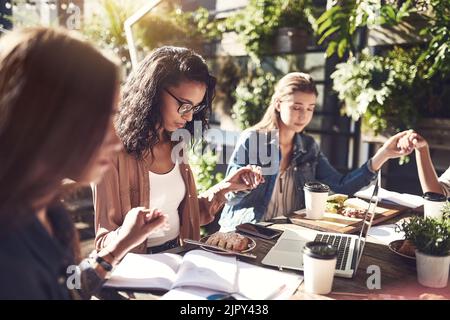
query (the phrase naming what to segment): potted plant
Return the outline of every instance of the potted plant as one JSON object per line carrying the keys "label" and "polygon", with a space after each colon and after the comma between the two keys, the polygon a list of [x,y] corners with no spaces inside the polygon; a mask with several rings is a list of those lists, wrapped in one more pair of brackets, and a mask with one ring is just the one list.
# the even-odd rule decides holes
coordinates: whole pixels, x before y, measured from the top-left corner
{"label": "potted plant", "polygon": [[405,233],[405,239],[411,241],[417,249],[415,251],[418,282],[425,286],[435,288],[442,288],[447,286],[448,280],[450,260],[450,205],[449,202],[443,210],[443,219],[438,219],[426,218],[415,216],[408,221],[404,221],[399,228]]}
{"label": "potted plant", "polygon": [[308,2],[301,0],[286,0],[288,1],[283,1],[279,11],[277,20],[278,20],[276,32],[274,34],[275,46],[271,48],[273,53],[301,53],[305,52],[312,32],[311,26],[308,20]]}
{"label": "potted plant", "polygon": [[303,52],[306,48],[307,40],[312,33],[312,29],[308,19],[309,13],[312,7],[309,0],[250,0],[248,5],[236,14],[228,18],[225,23],[227,31],[236,31],[240,40],[245,47],[250,57],[257,61],[263,56],[268,54],[287,53],[296,53]]}

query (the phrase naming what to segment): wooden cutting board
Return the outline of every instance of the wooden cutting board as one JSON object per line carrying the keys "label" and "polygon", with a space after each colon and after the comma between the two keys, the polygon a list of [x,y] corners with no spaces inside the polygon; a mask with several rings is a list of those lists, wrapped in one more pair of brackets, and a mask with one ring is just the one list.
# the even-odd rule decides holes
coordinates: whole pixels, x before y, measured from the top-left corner
{"label": "wooden cutting board", "polygon": [[[346,217],[340,214],[330,213],[326,212],[323,218],[319,220],[314,220],[306,219],[302,213],[305,210],[301,210],[289,216],[292,223],[298,225],[316,230],[326,232],[346,233],[349,234],[357,232],[361,230],[362,223],[362,219]],[[402,206],[387,204],[379,204],[377,208],[377,212],[374,218],[372,225],[375,225],[411,210],[410,208]]]}

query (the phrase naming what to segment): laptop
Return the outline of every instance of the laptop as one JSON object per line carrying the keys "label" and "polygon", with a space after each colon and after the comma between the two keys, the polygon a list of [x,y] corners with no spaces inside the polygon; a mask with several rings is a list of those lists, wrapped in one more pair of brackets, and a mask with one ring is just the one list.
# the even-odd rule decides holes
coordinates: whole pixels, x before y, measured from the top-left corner
{"label": "laptop", "polygon": [[280,269],[284,268],[303,271],[303,249],[306,243],[310,241],[317,241],[329,243],[337,249],[338,254],[335,272],[336,276],[347,278],[352,278],[356,272],[361,258],[369,230],[372,224],[378,202],[378,194],[380,179],[380,170],[376,179],[373,193],[370,199],[368,207],[366,210],[359,235],[353,235],[325,232],[297,232],[290,230],[285,230],[276,243],[262,260],[262,264],[270,266],[274,266]]}

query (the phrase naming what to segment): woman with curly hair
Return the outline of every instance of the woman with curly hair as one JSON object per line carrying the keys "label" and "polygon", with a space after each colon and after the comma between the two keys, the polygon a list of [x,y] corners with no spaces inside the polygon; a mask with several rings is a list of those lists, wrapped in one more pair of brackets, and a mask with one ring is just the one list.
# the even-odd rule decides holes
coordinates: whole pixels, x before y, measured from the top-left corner
{"label": "woman with curly hair", "polygon": [[182,239],[187,238],[198,240],[200,236],[200,226],[210,223],[226,201],[225,194],[231,191],[240,191],[255,188],[261,180],[260,169],[251,165],[235,172],[202,194],[197,195],[195,182],[183,148],[180,155],[171,135],[181,129],[192,138],[184,138],[181,143],[186,144],[194,141],[194,127],[199,127],[201,136],[208,125],[208,116],[215,93],[215,78],[210,74],[203,58],[190,49],[168,46],[157,49],[145,58],[135,73],[130,76],[124,87],[120,110],[116,120],[116,132],[125,149],[111,161],[111,168],[100,183],[93,186],[97,251],[102,249],[121,234],[123,222],[129,211],[136,207],[158,209],[168,216],[168,226],[162,234],[155,234],[150,236],[133,250],[139,253],[155,253],[177,246]]}

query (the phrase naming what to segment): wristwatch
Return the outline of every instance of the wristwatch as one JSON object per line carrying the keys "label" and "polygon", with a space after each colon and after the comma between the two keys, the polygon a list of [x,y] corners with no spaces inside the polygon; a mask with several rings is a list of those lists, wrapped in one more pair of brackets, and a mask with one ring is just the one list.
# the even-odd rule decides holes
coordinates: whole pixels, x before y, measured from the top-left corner
{"label": "wristwatch", "polygon": [[102,257],[101,257],[97,255],[95,259],[95,260],[105,271],[110,272],[113,268],[113,266]]}

